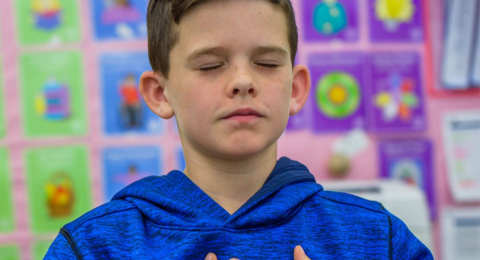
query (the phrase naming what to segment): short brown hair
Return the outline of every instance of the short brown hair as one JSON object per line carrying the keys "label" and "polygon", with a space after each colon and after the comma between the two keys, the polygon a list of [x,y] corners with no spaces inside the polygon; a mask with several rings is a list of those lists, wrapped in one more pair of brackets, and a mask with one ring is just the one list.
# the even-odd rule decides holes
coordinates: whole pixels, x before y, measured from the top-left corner
{"label": "short brown hair", "polygon": [[[213,0],[150,0],[148,8],[147,17],[148,46],[150,63],[154,71],[162,73],[164,77],[168,78],[168,74],[170,69],[170,64],[169,60],[171,51],[178,39],[178,33],[175,29],[175,24],[179,25],[182,15],[189,9],[197,5]],[[296,24],[294,11],[290,0],[266,0],[281,7],[286,15],[287,20],[288,38],[290,46],[292,64],[294,64],[295,56],[297,51],[298,39],[298,33]]]}

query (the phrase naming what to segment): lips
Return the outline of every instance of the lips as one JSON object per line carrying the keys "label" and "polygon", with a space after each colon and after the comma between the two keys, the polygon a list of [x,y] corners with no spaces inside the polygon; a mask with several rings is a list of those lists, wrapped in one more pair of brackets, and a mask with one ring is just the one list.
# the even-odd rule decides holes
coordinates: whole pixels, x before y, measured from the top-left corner
{"label": "lips", "polygon": [[243,109],[239,109],[232,112],[225,117],[223,118],[226,119],[247,119],[245,120],[254,119],[260,117],[262,117],[261,113],[253,109],[249,108],[245,108]]}

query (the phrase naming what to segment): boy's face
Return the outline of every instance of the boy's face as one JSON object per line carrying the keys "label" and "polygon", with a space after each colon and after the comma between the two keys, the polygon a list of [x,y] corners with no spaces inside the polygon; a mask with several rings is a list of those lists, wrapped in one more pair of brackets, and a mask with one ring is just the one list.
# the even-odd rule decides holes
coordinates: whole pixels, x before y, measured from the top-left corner
{"label": "boy's face", "polygon": [[281,8],[263,0],[237,0],[233,1],[211,1],[195,7],[183,16],[179,25],[179,40],[171,51],[170,62],[171,67],[169,77],[165,81],[164,94],[175,113],[184,149],[188,152],[196,151],[204,155],[232,159],[241,159],[256,155],[269,149],[275,149],[275,143],[285,129],[291,111],[290,107],[292,90],[292,65],[290,59],[290,48],[288,40],[286,17]]}

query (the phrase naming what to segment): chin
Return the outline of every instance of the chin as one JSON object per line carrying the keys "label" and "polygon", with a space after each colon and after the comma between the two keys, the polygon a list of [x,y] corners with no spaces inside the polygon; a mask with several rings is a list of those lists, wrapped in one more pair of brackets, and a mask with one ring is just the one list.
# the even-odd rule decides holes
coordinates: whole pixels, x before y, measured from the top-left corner
{"label": "chin", "polygon": [[265,153],[268,153],[269,151],[272,147],[272,145],[249,145],[245,143],[244,144],[238,145],[234,145],[227,147],[221,151],[219,151],[220,156],[218,157],[221,157],[225,159],[236,160],[243,160],[251,158],[257,156],[259,156]]}

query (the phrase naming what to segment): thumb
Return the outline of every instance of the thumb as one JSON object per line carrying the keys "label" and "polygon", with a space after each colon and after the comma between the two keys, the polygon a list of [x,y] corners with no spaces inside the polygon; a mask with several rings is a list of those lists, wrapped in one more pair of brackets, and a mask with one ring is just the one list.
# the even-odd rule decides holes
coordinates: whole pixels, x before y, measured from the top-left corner
{"label": "thumb", "polygon": [[297,245],[294,250],[294,260],[311,260],[305,253],[303,249],[300,245]]}
{"label": "thumb", "polygon": [[215,254],[213,253],[208,253],[206,257],[205,256],[205,260],[217,260],[217,258]]}

